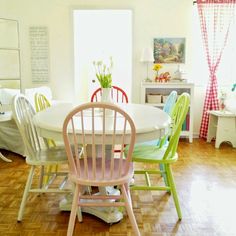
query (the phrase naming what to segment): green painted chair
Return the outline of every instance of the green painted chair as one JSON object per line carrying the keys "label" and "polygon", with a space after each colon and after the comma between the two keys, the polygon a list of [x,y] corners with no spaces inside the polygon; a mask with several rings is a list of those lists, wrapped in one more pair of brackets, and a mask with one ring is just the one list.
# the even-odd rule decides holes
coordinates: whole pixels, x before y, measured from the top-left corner
{"label": "green painted chair", "polygon": [[[164,106],[163,109],[163,111],[167,113],[167,114],[171,116],[172,111],[176,101],[177,97],[177,93],[174,89],[168,96]],[[164,145],[167,146],[168,144],[168,135],[166,135],[160,139],[154,140],[149,141],[141,143],[137,143],[135,144],[135,148],[138,146],[147,146],[145,145],[157,146],[160,148],[164,146]],[[164,181],[166,185],[167,187],[168,185],[168,180],[165,174],[164,174],[163,175]],[[161,163],[160,166],[160,170],[161,170],[165,173],[164,171],[164,167]]]}
{"label": "green painted chair", "polygon": [[[165,145],[161,147],[156,146],[144,145],[140,145],[135,148],[132,155],[132,161],[144,163],[143,167],[148,165],[146,164],[157,164],[155,168],[150,169],[134,170],[134,176],[140,174],[145,175],[146,185],[140,185],[134,184],[130,186],[130,190],[156,190],[167,191],[171,193],[173,197],[179,219],[182,219],[182,215],[178,198],[174,179],[171,168],[171,164],[175,163],[178,158],[177,149],[182,125],[186,117],[189,108],[190,98],[189,93],[182,93],[175,104],[171,115],[172,119],[172,123],[171,128],[168,145]],[[150,178],[150,175],[154,175],[157,174],[163,177],[166,176],[167,180],[167,186],[162,186],[152,185]],[[160,170],[159,168],[160,164],[164,166],[164,168]]]}

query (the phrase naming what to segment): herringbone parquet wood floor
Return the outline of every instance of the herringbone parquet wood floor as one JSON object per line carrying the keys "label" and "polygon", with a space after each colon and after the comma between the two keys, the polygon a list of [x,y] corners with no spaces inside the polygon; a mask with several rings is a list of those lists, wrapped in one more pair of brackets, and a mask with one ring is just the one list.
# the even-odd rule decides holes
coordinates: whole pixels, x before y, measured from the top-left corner
{"label": "herringbone parquet wood floor", "polygon": [[[131,191],[134,211],[142,235],[147,236],[170,236],[174,235],[183,236],[236,236],[236,150],[227,144],[223,144],[219,149],[214,149],[214,143],[207,144],[204,140],[195,139],[192,145],[185,140],[181,141],[178,149],[179,155],[179,159],[177,163],[173,165],[173,169],[182,210],[183,218],[179,223],[172,198],[169,194],[162,192]],[[58,204],[64,195],[48,194],[43,194],[39,195],[31,193],[28,199],[22,223],[16,223],[17,215],[29,168],[25,163],[23,157],[1,150],[8,157],[14,161],[11,163],[7,163],[0,160],[0,236],[7,236],[55,235],[59,236],[66,235],[67,227],[69,216],[69,212],[60,212]],[[118,236],[133,235],[130,223],[126,215],[121,222],[111,226],[105,223],[101,220],[88,214],[83,214],[83,223],[76,223],[75,231],[74,235],[89,236],[93,235],[102,236]]]}

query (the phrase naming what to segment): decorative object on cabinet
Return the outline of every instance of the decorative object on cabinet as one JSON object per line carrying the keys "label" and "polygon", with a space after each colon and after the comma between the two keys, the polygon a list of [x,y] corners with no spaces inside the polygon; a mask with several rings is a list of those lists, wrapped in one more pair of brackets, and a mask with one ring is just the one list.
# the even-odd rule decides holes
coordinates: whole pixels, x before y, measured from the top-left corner
{"label": "decorative object on cabinet", "polygon": [[155,63],[185,63],[185,38],[154,38],[154,53]]}
{"label": "decorative object on cabinet", "polygon": [[179,82],[183,81],[184,82],[185,81],[186,83],[186,77],[185,79],[186,74],[181,68],[180,70],[180,66],[178,63],[177,68],[177,69],[174,73],[173,79],[171,80]]}
{"label": "decorative object on cabinet", "polygon": [[154,70],[156,74],[155,75],[155,80],[157,83],[157,81],[159,77],[159,70],[164,67],[160,64],[157,64],[157,63],[153,65],[153,70]]}
{"label": "decorative object on cabinet", "polygon": [[[161,108],[163,108],[165,99],[168,94],[173,90],[177,91],[178,95],[183,94],[181,93],[186,92],[190,94],[190,104],[188,113],[185,121],[183,125],[183,129],[181,133],[182,138],[183,137],[187,137],[189,138],[189,142],[192,143],[193,139],[193,104],[194,88],[194,84],[192,83],[174,83],[170,82],[166,83],[143,82],[142,82],[141,85],[141,96],[140,96],[142,105],[143,104],[147,104]],[[161,95],[163,101],[155,103],[149,103],[148,98],[150,94],[157,94]]]}
{"label": "decorative object on cabinet", "polygon": [[165,73],[161,73],[159,77],[154,80],[157,82],[166,82],[170,81],[171,77],[169,72],[163,72]]}
{"label": "decorative object on cabinet", "polygon": [[146,63],[147,75],[145,79],[146,82],[149,82],[153,81],[149,78],[148,69],[149,71],[149,63],[153,63],[154,61],[153,50],[151,48],[147,47],[148,48],[144,48],[141,55],[140,61]]}

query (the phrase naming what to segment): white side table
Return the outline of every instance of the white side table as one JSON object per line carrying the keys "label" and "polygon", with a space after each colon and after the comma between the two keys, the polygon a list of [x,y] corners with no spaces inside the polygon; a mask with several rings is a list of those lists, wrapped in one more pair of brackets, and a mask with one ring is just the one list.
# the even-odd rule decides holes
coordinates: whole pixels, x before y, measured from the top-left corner
{"label": "white side table", "polygon": [[[0,114],[0,122],[8,121],[12,119],[12,112],[8,111],[9,112],[4,112],[4,114]],[[13,161],[7,158],[0,152],[0,158],[5,161],[7,162],[11,162]]]}
{"label": "white side table", "polygon": [[209,121],[207,138],[207,142],[211,142],[212,138],[215,138],[215,148],[219,148],[220,144],[223,142],[230,142],[235,149],[236,147],[236,114],[226,111],[217,111],[211,110],[213,111],[209,111]]}

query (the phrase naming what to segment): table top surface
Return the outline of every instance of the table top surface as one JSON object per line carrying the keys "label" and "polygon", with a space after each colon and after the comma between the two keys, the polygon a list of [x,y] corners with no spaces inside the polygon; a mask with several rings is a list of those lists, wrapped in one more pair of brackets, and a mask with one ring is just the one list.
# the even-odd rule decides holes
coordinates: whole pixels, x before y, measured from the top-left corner
{"label": "table top surface", "polygon": [[[121,108],[129,114],[133,120],[136,128],[136,135],[139,141],[147,141],[155,138],[159,138],[168,132],[169,127],[171,120],[168,114],[156,107],[139,104],[134,104],[130,103],[126,104],[116,104]],[[37,113],[34,117],[34,122],[38,129],[41,136],[47,138],[52,138],[56,140],[60,140],[63,138],[61,136],[63,124],[66,115],[76,106],[71,103],[58,103],[51,107],[50,107],[43,111]],[[60,133],[60,137],[58,136]]]}
{"label": "table top surface", "polygon": [[226,110],[224,111],[216,110],[212,110],[207,113],[217,116],[226,117],[236,117],[236,114]]}

